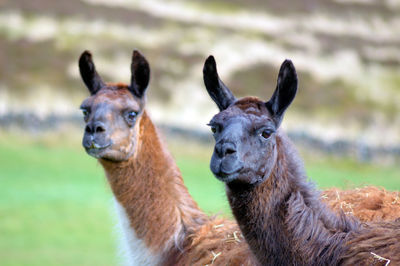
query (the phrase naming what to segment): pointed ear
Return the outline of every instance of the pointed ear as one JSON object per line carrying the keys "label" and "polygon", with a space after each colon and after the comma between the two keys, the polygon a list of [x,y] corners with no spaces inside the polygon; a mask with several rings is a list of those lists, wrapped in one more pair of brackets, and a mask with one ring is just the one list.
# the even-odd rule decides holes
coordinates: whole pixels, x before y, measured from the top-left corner
{"label": "pointed ear", "polygon": [[296,72],[295,68],[293,64],[290,60],[285,60],[282,64],[279,72],[276,89],[270,100],[266,104],[274,119],[278,128],[283,117],[285,111],[291,103],[295,97],[297,90],[298,85],[298,81]]}
{"label": "pointed ear", "polygon": [[93,95],[106,85],[98,74],[95,68],[95,66],[92,60],[92,56],[90,52],[88,51],[84,51],[81,55],[79,61],[79,67],[81,76],[85,84],[89,90],[91,94],[92,95]]}
{"label": "pointed ear", "polygon": [[232,103],[236,101],[236,99],[228,87],[226,87],[224,83],[220,80],[218,74],[215,60],[213,56],[209,56],[205,62],[203,69],[203,77],[206,88],[210,96],[214,101],[217,105],[220,111],[224,110],[229,107]]}
{"label": "pointed ear", "polygon": [[148,62],[144,56],[138,51],[134,49],[132,57],[131,70],[131,82],[130,89],[132,93],[136,96],[140,98],[142,98],[145,93],[146,90],[149,83],[150,75],[150,68]]}

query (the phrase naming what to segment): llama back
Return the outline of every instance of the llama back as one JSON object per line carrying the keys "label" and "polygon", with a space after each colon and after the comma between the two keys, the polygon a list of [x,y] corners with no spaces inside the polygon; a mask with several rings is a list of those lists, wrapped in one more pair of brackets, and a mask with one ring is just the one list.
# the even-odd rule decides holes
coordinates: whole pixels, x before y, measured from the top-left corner
{"label": "llama back", "polygon": [[396,221],[390,222],[377,222],[364,224],[360,231],[353,232],[349,237],[351,240],[346,243],[346,251],[345,256],[342,256],[342,261],[341,265],[386,265],[400,265],[400,229],[400,221],[398,218]]}
{"label": "llama back", "polygon": [[250,250],[237,224],[232,221],[224,219],[214,219],[200,227],[196,233],[190,236],[191,242],[183,254],[179,261],[179,265],[258,265],[257,261]]}
{"label": "llama back", "polygon": [[386,189],[370,186],[366,186],[366,187],[347,190],[342,190],[334,188],[329,189],[322,192],[322,199],[327,204],[336,212],[342,211],[347,214],[355,216],[362,222],[373,221],[391,221],[400,217],[400,197],[399,192],[393,192],[385,190]]}

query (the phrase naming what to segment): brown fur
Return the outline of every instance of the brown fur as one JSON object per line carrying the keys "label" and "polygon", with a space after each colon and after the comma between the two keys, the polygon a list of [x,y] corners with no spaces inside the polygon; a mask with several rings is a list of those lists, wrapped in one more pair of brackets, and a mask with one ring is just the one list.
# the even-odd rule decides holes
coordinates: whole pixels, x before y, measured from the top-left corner
{"label": "brown fur", "polygon": [[132,225],[139,238],[143,239],[147,245],[156,251],[172,238],[168,233],[173,233],[180,224],[184,225],[181,230],[193,231],[192,224],[201,224],[206,217],[199,210],[196,203],[192,200],[182,182],[177,182],[180,178],[180,174],[171,157],[158,140],[158,136],[145,111],[139,121],[139,131],[137,145],[135,155],[127,161],[116,163],[101,159],[100,161],[106,171],[108,179],[114,194],[119,202],[125,207],[130,219]]}
{"label": "brown fur", "polygon": [[381,188],[370,186],[366,186],[366,187],[344,190],[333,188],[326,190],[322,193],[322,200],[326,203],[333,209],[337,211],[342,210],[347,214],[353,215],[364,222],[371,221],[387,221],[396,219],[400,217],[400,196],[398,191],[396,192],[388,191],[383,188]]}
{"label": "brown fur", "polygon": [[[233,184],[229,185],[228,196],[235,216],[252,250],[263,265],[383,265],[383,261],[377,259],[377,255],[391,261],[392,265],[398,265],[400,261],[400,222],[376,222],[368,224],[361,224],[340,212],[340,208],[337,203],[333,202],[339,212],[339,216],[332,213],[315,197],[319,195],[310,183],[307,183],[301,169],[295,152],[289,147],[290,143],[282,136],[278,138],[278,158],[272,175],[263,183],[245,190],[242,185],[238,188]],[[370,199],[364,196],[357,196],[357,205],[363,205],[369,209],[376,206],[374,198]],[[376,188],[367,188],[371,191],[378,192],[383,192]],[[347,192],[338,195],[347,198]],[[372,215],[368,218],[380,217]],[[372,199],[372,203],[367,201]]]}
{"label": "brown fur", "polygon": [[395,222],[385,222],[366,224],[363,227],[359,232],[355,232],[351,234],[350,239],[346,244],[347,251],[342,257],[342,261],[344,265],[400,265],[400,221]]}
{"label": "brown fur", "polygon": [[[180,173],[171,156],[162,143],[154,126],[145,111],[138,122],[139,128],[137,139],[137,149],[134,156],[127,161],[118,163],[100,159],[105,170],[111,187],[116,198],[125,208],[128,214],[132,227],[140,238],[157,254],[162,253],[165,259],[164,263],[168,265],[204,265],[213,263],[215,265],[255,265],[255,261],[247,245],[243,239],[236,224],[231,221],[210,218],[200,211],[197,205],[190,196],[184,184]],[[177,238],[173,234],[178,227],[180,231]],[[234,232],[237,237],[236,241],[232,240]],[[168,242],[167,248],[164,252],[165,246]]]}
{"label": "brown fur", "polygon": [[195,234],[189,236],[192,241],[185,252],[181,256],[181,261],[180,265],[257,265],[257,261],[255,259],[243,237],[238,226],[235,222],[224,219],[217,219],[203,225],[199,229]]}

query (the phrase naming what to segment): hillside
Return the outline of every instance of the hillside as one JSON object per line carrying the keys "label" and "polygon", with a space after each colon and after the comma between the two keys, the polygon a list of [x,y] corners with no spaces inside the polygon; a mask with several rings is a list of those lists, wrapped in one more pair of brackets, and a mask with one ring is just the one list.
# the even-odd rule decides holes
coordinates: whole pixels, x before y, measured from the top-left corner
{"label": "hillside", "polygon": [[237,96],[254,95],[267,99],[273,91],[280,63],[286,58],[292,59],[299,71],[300,89],[295,102],[289,111],[284,126],[293,131],[304,132],[328,141],[341,140],[360,141],[378,146],[391,146],[400,144],[400,29],[400,0],[301,0],[294,4],[290,1],[245,1],[210,1],[206,0],[176,1],[149,0],[141,1],[72,0],[67,2],[44,0],[5,0],[0,5],[0,114],[27,112],[45,116],[50,114],[79,115],[78,105],[87,93],[78,75],[77,58],[84,49],[91,49],[100,72],[106,80],[129,82],[130,55],[133,48],[139,48],[149,59],[152,69],[152,79],[149,94],[149,109],[155,119],[166,124],[205,131],[205,125],[217,110],[204,91],[202,79],[202,67],[205,57],[212,53],[216,57],[220,74]]}

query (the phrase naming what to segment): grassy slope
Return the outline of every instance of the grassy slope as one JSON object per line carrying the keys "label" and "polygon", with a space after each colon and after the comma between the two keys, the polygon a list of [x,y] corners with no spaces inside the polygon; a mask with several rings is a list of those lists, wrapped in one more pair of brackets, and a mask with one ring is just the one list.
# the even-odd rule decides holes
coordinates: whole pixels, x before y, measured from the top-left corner
{"label": "grassy slope", "polygon": [[115,265],[114,247],[111,235],[112,225],[108,210],[110,205],[109,192],[102,175],[102,170],[96,163],[83,153],[69,147],[48,147],[37,144],[32,144],[25,141],[7,142],[3,140],[0,145],[0,217],[0,257],[3,265]]}
{"label": "grassy slope", "polygon": [[[115,265],[117,261],[116,257],[115,240],[112,229],[111,206],[111,193],[107,185],[100,165],[83,152],[78,141],[66,141],[60,145],[58,141],[35,141],[0,135],[0,257],[1,265]],[[308,172],[321,187],[348,185],[351,176],[351,184],[378,184],[394,190],[400,190],[400,169],[364,165],[343,161],[322,161],[307,164]],[[208,154],[199,154],[179,151],[175,144],[171,144],[172,150],[185,177],[185,181],[192,195],[207,212],[221,211],[227,214],[228,210],[222,184],[215,180],[208,169]]]}

